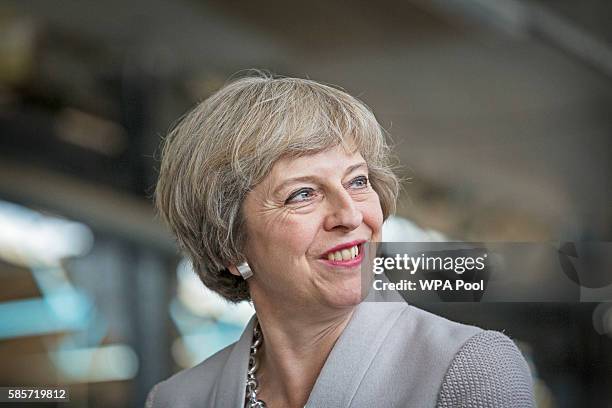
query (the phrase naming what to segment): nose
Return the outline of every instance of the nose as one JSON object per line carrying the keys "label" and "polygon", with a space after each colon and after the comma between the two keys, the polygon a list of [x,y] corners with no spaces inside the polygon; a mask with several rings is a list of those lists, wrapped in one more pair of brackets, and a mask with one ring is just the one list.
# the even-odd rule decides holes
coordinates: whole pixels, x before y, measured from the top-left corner
{"label": "nose", "polygon": [[363,216],[361,212],[357,207],[353,199],[345,189],[343,189],[336,194],[328,195],[328,212],[325,218],[324,224],[325,230],[342,229],[347,231],[351,231],[359,227],[363,220]]}

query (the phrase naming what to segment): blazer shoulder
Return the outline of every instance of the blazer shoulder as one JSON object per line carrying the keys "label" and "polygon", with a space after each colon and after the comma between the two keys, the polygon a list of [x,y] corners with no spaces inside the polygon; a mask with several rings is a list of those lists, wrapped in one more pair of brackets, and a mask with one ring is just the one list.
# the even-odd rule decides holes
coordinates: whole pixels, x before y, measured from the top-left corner
{"label": "blazer shoulder", "polygon": [[492,407],[525,408],[534,406],[533,384],[529,367],[522,354],[513,341],[502,333],[494,331],[482,331],[469,339],[457,353],[446,373],[440,390],[437,407]]}
{"label": "blazer shoulder", "polygon": [[369,320],[383,319],[389,322],[387,331],[379,330],[375,334],[382,344],[375,350],[374,358],[367,368],[366,380],[361,381],[359,391],[354,398],[364,406],[379,406],[376,401],[385,401],[387,406],[435,406],[443,379],[452,361],[465,343],[483,330],[477,327],[455,322],[405,303],[396,302],[396,304],[374,304],[368,307],[371,311]]}
{"label": "blazer shoulder", "polygon": [[434,351],[437,349],[449,352],[454,356],[457,351],[464,345],[466,341],[476,335],[485,331],[478,327],[449,320],[443,317],[424,310],[411,305],[406,305],[398,322],[399,326],[404,328],[404,331],[411,332],[415,337],[412,343],[419,342],[425,342]]}
{"label": "blazer shoulder", "polygon": [[191,368],[180,371],[169,378],[155,385],[150,391],[145,404],[145,408],[164,408],[169,407],[184,408],[202,405],[202,401],[208,399],[213,390],[217,380],[227,361],[228,357],[236,343],[233,343],[213,355],[199,364]]}

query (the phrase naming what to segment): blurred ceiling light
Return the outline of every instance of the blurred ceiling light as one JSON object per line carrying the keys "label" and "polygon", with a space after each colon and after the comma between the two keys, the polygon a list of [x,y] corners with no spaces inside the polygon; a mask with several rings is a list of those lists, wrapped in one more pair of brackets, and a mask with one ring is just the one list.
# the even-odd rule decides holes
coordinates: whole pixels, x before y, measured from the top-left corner
{"label": "blurred ceiling light", "polygon": [[390,216],[383,225],[382,238],[383,242],[440,242],[448,240],[444,235],[437,231],[422,229],[413,222],[407,219],[397,216]]}
{"label": "blurred ceiling light", "polygon": [[56,265],[61,259],[84,255],[90,250],[93,244],[93,232],[84,224],[42,214],[19,205],[0,200],[0,257],[15,264],[26,266],[30,266],[38,264],[47,265]]}
{"label": "blurred ceiling light", "polygon": [[192,269],[191,262],[184,258],[179,264],[177,268],[177,280],[178,282],[177,295],[180,301],[187,310],[195,315],[205,317],[210,317],[223,322],[244,327],[254,312],[253,307],[247,302],[243,302],[235,304],[229,302],[216,293],[205,287]]}
{"label": "blurred ceiling light", "polygon": [[118,344],[104,345],[98,347],[63,350],[50,353],[50,357],[59,369],[62,376],[61,381],[68,383],[89,383],[96,382],[125,380],[133,378],[136,374],[138,370],[138,359],[135,353],[131,347],[127,345]]}
{"label": "blurred ceiling light", "polygon": [[[46,298],[37,298],[33,299],[26,299],[0,303],[0,339],[7,339],[30,336],[35,336],[65,332],[73,332],[87,329],[88,325],[87,315],[75,316],[75,313],[69,316],[63,316],[57,313],[57,309],[50,308]],[[81,302],[84,306],[81,310],[89,305],[88,300],[81,296],[76,301]],[[74,301],[71,305],[75,305]]]}
{"label": "blurred ceiling light", "polygon": [[181,336],[173,341],[171,348],[171,353],[174,360],[181,368],[189,368],[195,365],[194,363],[195,357],[191,355],[184,342]]}
{"label": "blurred ceiling light", "polygon": [[124,128],[120,125],[112,121],[87,113],[71,108],[65,108],[58,116],[55,127],[58,137],[64,141],[95,152],[109,156],[116,156],[122,153],[127,147],[127,137]]}
{"label": "blurred ceiling light", "polygon": [[171,348],[171,352],[174,359],[182,368],[189,368],[194,366],[240,338],[244,328],[230,325],[215,325],[208,328],[206,331],[202,331],[195,334],[185,335],[174,340]]}

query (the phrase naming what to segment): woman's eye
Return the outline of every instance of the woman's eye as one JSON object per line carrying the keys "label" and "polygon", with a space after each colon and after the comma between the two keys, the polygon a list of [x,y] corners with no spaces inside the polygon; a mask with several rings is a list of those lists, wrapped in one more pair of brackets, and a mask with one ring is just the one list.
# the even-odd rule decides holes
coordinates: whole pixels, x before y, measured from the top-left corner
{"label": "woman's eye", "polygon": [[307,201],[307,200],[311,199],[314,195],[314,190],[311,188],[303,188],[293,193],[289,196],[285,202],[285,204],[287,204]]}
{"label": "woman's eye", "polygon": [[360,189],[360,188],[364,188],[368,186],[368,178],[365,176],[360,176],[350,181],[350,186]]}

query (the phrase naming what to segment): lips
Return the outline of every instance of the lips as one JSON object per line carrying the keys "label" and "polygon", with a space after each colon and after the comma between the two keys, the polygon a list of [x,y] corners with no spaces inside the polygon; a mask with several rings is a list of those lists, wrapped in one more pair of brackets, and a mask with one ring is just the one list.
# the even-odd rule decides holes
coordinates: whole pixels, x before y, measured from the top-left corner
{"label": "lips", "polygon": [[349,262],[361,257],[363,250],[363,243],[367,241],[364,240],[358,240],[341,244],[330,249],[322,255],[321,259],[336,263],[344,263]]}

